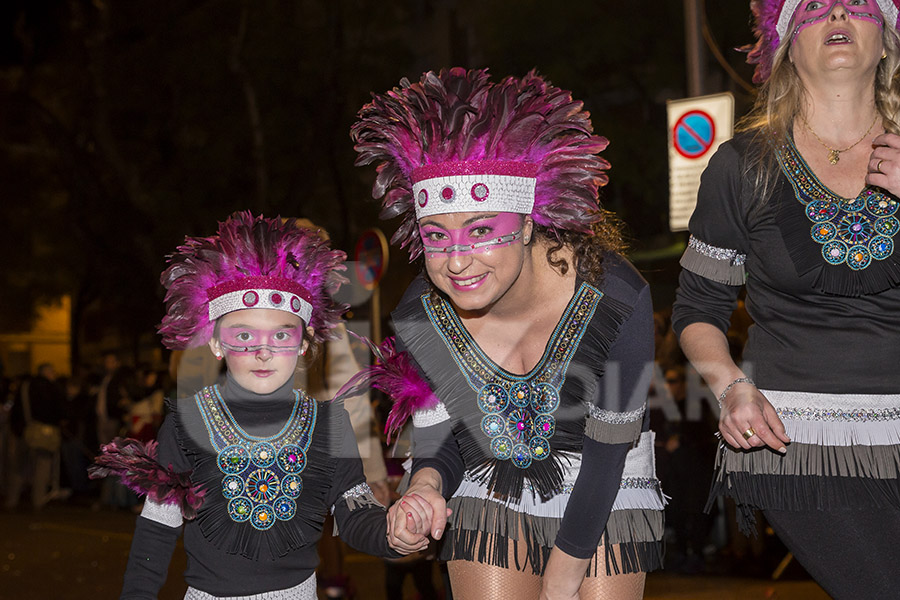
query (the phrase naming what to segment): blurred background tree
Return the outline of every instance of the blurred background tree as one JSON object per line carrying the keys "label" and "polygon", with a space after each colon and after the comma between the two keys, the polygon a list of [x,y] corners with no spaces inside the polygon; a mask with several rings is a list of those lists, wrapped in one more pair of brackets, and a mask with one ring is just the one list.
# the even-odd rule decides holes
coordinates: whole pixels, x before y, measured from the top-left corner
{"label": "blurred background tree", "polygon": [[[0,271],[0,332],[28,329],[36,307],[68,294],[72,297],[72,363],[78,364],[112,339],[136,361],[144,348],[158,346],[153,329],[164,311],[158,278],[166,256],[185,236],[210,234],[216,221],[237,210],[306,217],[326,228],[337,246],[351,253],[358,233],[377,223],[377,206],[369,200],[373,171],[356,168],[348,131],[356,112],[373,91],[381,92],[426,70],[452,66],[490,67],[495,78],[536,70],[586,103],[597,131],[610,139],[611,182],[601,199],[627,222],[636,253],[668,247],[685,236],[668,232],[668,178],[665,100],[685,97],[683,0],[632,3],[573,0],[556,5],[529,0],[487,2],[474,0],[397,0],[389,3],[358,0],[8,0],[2,9],[0,51],[0,169],[3,193],[0,214],[6,233]],[[738,79],[750,80],[751,71],[731,48],[750,41],[747,2],[714,2],[705,11],[713,43],[738,75],[732,78],[710,58],[706,74],[708,91],[733,91],[740,115],[751,98]],[[398,248],[383,285],[383,307],[394,307],[414,271]],[[661,305],[671,301],[677,256],[643,266]]]}

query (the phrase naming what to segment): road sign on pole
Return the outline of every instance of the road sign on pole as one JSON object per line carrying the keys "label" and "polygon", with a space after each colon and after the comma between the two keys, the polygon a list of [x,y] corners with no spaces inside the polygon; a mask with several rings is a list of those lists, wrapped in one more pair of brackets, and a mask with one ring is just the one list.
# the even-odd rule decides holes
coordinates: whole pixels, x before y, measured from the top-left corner
{"label": "road sign on pole", "polygon": [[377,344],[381,344],[381,318],[380,295],[378,288],[378,283],[387,270],[389,255],[389,247],[386,237],[380,229],[374,228],[363,232],[357,241],[354,252],[354,266],[357,277],[362,286],[372,291],[371,304],[371,340]]}
{"label": "road sign on pole", "polygon": [[733,96],[729,93],[718,94],[667,102],[670,186],[669,221],[671,231],[682,231],[687,229],[689,220],[696,204],[701,174],[706,167],[711,156],[721,143],[731,138],[733,134],[734,104]]}

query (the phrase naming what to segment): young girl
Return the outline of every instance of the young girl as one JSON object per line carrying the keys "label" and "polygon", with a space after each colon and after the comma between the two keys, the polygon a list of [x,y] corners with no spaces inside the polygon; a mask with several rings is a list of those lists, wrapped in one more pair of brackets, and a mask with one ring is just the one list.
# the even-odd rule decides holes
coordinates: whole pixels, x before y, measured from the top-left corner
{"label": "young girl", "polygon": [[255,218],[245,211],[220,224],[217,236],[185,239],[160,279],[167,290],[167,313],[158,329],[167,348],[180,349],[207,344],[217,358],[226,360],[227,380],[169,405],[170,413],[159,432],[158,445],[119,439],[105,448],[92,476],[115,474],[147,499],[135,530],[121,598],[155,598],[166,577],[168,563],[184,522],[187,598],[245,597],[307,600],[316,598],[316,547],[327,511],[333,511],[342,538],[361,551],[386,557],[410,552],[419,546],[399,544],[391,551],[386,540],[386,514],[366,484],[352,428],[342,405],[321,403],[291,387],[298,360],[315,343],[327,339],[344,309],[330,298],[342,281],[339,273],[345,253],[332,249],[314,233],[278,219]]}

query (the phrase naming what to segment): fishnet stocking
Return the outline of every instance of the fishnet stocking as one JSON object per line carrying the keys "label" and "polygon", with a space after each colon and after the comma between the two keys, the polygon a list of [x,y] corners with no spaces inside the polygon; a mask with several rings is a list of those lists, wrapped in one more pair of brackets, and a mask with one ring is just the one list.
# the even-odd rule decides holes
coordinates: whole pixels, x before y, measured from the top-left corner
{"label": "fishnet stocking", "polygon": [[[540,577],[531,573],[530,565],[524,573],[511,568],[504,568],[470,561],[455,560],[447,562],[454,600],[538,600],[543,582]],[[590,571],[583,582],[579,594],[581,600],[640,600],[643,596],[646,574],[641,573],[606,575],[605,552],[602,542],[596,554],[596,571],[592,560]],[[516,564],[511,544],[509,562],[512,568]],[[520,556],[520,564],[524,564],[524,556]]]}
{"label": "fishnet stocking", "polygon": [[538,600],[541,589],[541,578],[529,572],[523,572],[470,561],[455,560],[447,563],[454,600]]}

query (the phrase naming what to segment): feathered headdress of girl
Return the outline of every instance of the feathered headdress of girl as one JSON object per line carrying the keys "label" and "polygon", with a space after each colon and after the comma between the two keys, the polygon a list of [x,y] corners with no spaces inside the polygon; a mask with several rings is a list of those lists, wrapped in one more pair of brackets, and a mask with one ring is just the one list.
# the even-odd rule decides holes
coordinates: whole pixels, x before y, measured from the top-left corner
{"label": "feathered headdress of girl", "polygon": [[332,296],[346,279],[340,275],[346,255],[341,251],[331,249],[328,243],[313,230],[299,227],[290,219],[255,217],[248,211],[234,214],[219,224],[217,235],[209,237],[188,237],[169,259],[169,267],[161,274],[161,282],[166,289],[167,313],[157,329],[169,349],[182,349],[204,345],[211,338],[217,318],[232,311],[249,308],[263,308],[281,310],[301,317],[305,325],[314,328],[316,341],[328,339],[347,306],[333,302]]}
{"label": "feathered headdress of girl", "polygon": [[416,84],[404,78],[396,88],[373,99],[361,109],[350,133],[358,155],[356,165],[376,164],[377,174],[372,197],[382,199],[382,218],[402,217],[403,221],[391,240],[407,248],[414,259],[423,251],[415,223],[424,216],[453,212],[490,211],[530,214],[535,223],[552,229],[590,232],[593,224],[603,219],[598,203],[598,189],[607,183],[608,162],[598,155],[609,144],[605,138],[594,135],[589,112],[566,91],[553,86],[533,71],[522,78],[509,77],[497,83],[490,82],[487,70],[452,69],[425,73]]}
{"label": "feathered headdress of girl", "polygon": [[[781,40],[788,34],[793,15],[798,6],[805,0],[751,0],[751,9],[754,16],[754,33],[757,38],[756,43],[743,49],[748,51],[747,62],[756,66],[753,78],[754,83],[764,83],[770,76],[775,55]],[[898,8],[900,8],[900,0],[875,0],[881,12],[886,26],[898,27]]]}

